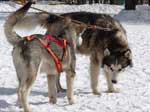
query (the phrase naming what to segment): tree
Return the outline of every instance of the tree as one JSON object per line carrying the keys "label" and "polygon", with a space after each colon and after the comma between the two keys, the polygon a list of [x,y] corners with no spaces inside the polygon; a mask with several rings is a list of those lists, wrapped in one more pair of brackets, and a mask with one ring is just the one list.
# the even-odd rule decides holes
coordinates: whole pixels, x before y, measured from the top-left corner
{"label": "tree", "polygon": [[96,2],[94,3],[99,3],[99,0],[93,0]]}
{"label": "tree", "polygon": [[136,0],[125,0],[125,9],[128,10],[135,10],[136,8]]}
{"label": "tree", "polygon": [[110,0],[110,4],[114,4],[114,0]]}
{"label": "tree", "polygon": [[[93,2],[93,0],[89,0],[89,4],[92,4]],[[94,3],[99,3],[99,0],[94,0]]]}
{"label": "tree", "polygon": [[77,4],[86,4],[86,0],[77,0]]}
{"label": "tree", "polygon": [[148,3],[150,7],[150,0],[148,0]]}
{"label": "tree", "polygon": [[89,4],[92,4],[93,2],[93,0],[89,0]]}

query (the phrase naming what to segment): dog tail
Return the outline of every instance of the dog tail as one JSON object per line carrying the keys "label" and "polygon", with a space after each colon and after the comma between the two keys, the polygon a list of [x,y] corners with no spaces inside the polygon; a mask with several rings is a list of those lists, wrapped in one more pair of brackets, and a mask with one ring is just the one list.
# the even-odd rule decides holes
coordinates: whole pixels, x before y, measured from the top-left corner
{"label": "dog tail", "polygon": [[41,13],[31,14],[26,16],[18,22],[17,23],[15,26],[15,29],[27,30],[28,31],[34,30],[37,26],[43,26],[41,27],[45,28],[45,24],[48,24],[46,23],[47,21],[48,16],[49,18],[49,14],[42,12]]}
{"label": "dog tail", "polygon": [[9,16],[4,25],[4,31],[8,42],[14,46],[20,39],[21,41],[21,38],[13,29],[16,23],[21,19],[22,19],[27,12],[30,7],[32,4],[32,2],[29,2],[22,7],[10,15]]}

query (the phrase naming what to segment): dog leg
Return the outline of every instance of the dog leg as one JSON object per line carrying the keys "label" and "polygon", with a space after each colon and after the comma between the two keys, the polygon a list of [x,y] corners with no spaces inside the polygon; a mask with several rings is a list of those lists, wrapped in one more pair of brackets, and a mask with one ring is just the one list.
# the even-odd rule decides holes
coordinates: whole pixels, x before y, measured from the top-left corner
{"label": "dog leg", "polygon": [[57,100],[56,97],[57,93],[56,86],[56,75],[52,75],[48,74],[47,76],[48,84],[48,88],[49,98],[49,102],[53,104],[56,104]]}
{"label": "dog leg", "polygon": [[75,103],[75,99],[73,90],[74,84],[75,72],[74,72],[70,70],[68,71],[66,71],[66,75],[67,85],[67,95],[69,103],[70,104],[74,104]]}
{"label": "dog leg", "polygon": [[30,88],[32,85],[35,79],[36,78],[31,76],[33,75],[27,72],[29,69],[25,69],[28,68],[23,65],[25,64],[15,64],[15,68],[17,65],[17,68],[16,69],[19,83],[18,92],[18,103],[20,107],[23,107],[24,111],[27,112],[31,112],[30,105],[29,107],[28,100],[28,95],[30,92]]}
{"label": "dog leg", "polygon": [[25,86],[21,86],[18,91],[18,96],[22,105],[22,107],[23,107],[25,112],[31,112],[31,110],[28,103],[26,102],[28,102],[27,99],[27,94],[26,87]]}
{"label": "dog leg", "polygon": [[114,86],[113,86],[111,74],[109,74],[109,73],[105,71],[106,81],[107,79],[108,91],[110,93],[115,92]]}
{"label": "dog leg", "polygon": [[[21,102],[22,106],[23,107],[25,112],[31,112],[31,111],[28,101],[28,96],[30,93],[30,89],[32,85],[35,80],[35,76],[29,74],[26,76],[30,76],[26,78],[28,79],[21,79],[21,85],[19,86],[18,97]],[[24,78],[23,76],[22,78]]]}
{"label": "dog leg", "polygon": [[20,83],[19,81],[19,85],[17,93],[18,93],[18,97],[17,104],[19,107],[20,108],[22,108],[21,97],[21,90]]}
{"label": "dog leg", "polygon": [[66,89],[63,89],[60,82],[60,75],[61,74],[57,75],[56,82],[57,91],[58,93],[61,92],[66,92]]}
{"label": "dog leg", "polygon": [[93,94],[98,95],[100,95],[101,94],[99,90],[98,91],[99,83],[99,75],[100,65],[99,61],[95,56],[91,56],[90,59],[90,75],[91,79],[90,77],[91,81],[91,86],[93,93]]}
{"label": "dog leg", "polygon": [[[33,84],[36,78],[38,68],[38,64],[37,66],[34,64],[26,65],[27,62],[20,56],[19,56],[17,52],[15,56],[15,52],[13,55],[13,59],[16,70],[19,83],[18,92],[18,98],[19,102],[23,108],[25,112],[31,112],[31,111],[28,101],[28,96],[30,92],[31,87]],[[16,59],[16,55],[18,56]]]}

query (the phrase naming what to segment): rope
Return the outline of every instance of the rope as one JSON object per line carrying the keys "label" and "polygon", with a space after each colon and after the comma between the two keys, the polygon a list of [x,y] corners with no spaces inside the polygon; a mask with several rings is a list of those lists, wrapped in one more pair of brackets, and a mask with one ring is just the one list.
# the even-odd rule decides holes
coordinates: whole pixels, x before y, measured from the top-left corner
{"label": "rope", "polygon": [[[107,31],[111,31],[113,30],[109,28],[105,28],[95,25],[90,25],[83,22],[77,20],[71,19],[71,23],[72,22],[76,24],[78,24],[82,25],[80,24],[84,25],[89,29],[97,29]],[[38,8],[32,7],[31,8],[36,10],[39,11],[49,14],[56,16],[60,18],[65,19],[65,17],[63,16],[52,13],[48,12]],[[12,1],[15,3],[20,5],[24,5],[15,1]]]}

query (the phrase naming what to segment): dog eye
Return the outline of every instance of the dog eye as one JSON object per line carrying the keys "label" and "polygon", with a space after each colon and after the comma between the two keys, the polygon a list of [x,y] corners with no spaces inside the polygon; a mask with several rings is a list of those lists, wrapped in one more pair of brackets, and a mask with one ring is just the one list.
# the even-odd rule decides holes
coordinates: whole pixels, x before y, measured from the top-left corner
{"label": "dog eye", "polygon": [[119,73],[122,69],[120,69],[122,68],[118,69]]}
{"label": "dog eye", "polygon": [[113,71],[113,68],[111,66],[110,69],[111,70]]}

